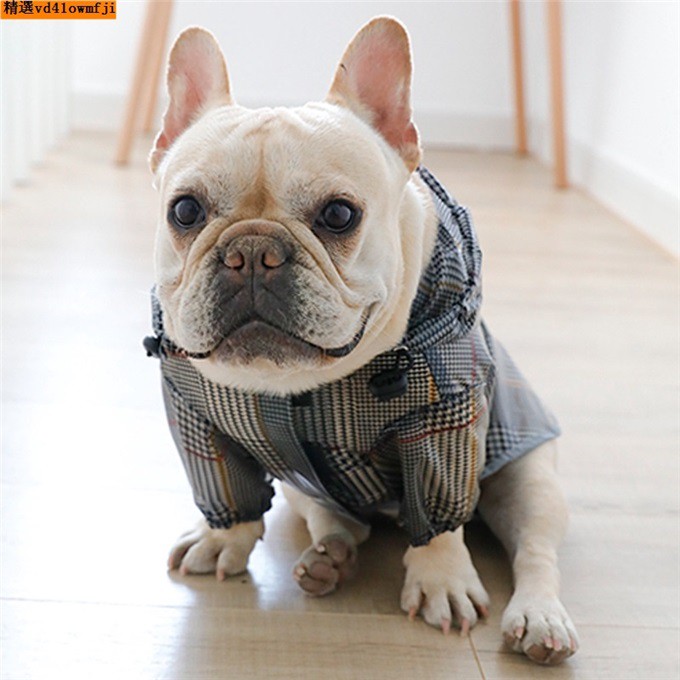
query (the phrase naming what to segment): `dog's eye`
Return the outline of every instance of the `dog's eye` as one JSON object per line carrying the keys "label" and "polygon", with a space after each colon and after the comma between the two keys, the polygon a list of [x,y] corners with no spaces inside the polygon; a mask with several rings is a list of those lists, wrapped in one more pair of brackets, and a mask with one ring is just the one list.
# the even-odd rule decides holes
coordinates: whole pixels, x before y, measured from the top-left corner
{"label": "dog's eye", "polygon": [[178,228],[182,230],[188,230],[202,225],[205,221],[206,216],[203,208],[199,202],[192,196],[185,196],[179,198],[172,206],[169,212],[169,220]]}
{"label": "dog's eye", "polygon": [[336,234],[345,232],[355,226],[360,215],[360,211],[344,200],[335,199],[325,205],[319,214],[315,222],[315,226],[322,228]]}

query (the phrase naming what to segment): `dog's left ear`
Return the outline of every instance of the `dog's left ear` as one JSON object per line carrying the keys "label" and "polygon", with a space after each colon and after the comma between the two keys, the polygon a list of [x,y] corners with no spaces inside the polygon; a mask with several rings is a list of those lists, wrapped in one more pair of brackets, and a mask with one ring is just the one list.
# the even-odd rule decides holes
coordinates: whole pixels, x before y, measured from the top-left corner
{"label": "dog's left ear", "polygon": [[410,98],[412,66],[410,45],[407,32],[401,23],[390,17],[377,17],[360,29],[347,48],[338,67],[326,101],[347,107],[377,130],[392,147],[398,151],[409,171],[413,171],[420,161],[421,155],[417,130],[411,119],[412,112]]}
{"label": "dog's left ear", "polygon": [[167,76],[167,87],[170,100],[163,119],[163,126],[156,139],[148,161],[154,173],[173,141],[204,113],[212,108],[233,103],[225,61],[216,39],[209,31],[200,27],[190,27],[182,32],[176,40],[170,52]]}

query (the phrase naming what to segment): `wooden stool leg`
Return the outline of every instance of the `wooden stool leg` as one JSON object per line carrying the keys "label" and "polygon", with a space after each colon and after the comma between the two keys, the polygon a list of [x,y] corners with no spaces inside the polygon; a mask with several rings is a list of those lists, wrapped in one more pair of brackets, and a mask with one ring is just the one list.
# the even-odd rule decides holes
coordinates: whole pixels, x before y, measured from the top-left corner
{"label": "wooden stool leg", "polygon": [[148,80],[145,84],[143,93],[144,99],[142,110],[142,131],[151,132],[154,128],[154,116],[156,109],[161,71],[164,60],[170,22],[173,6],[173,0],[163,0],[160,4],[154,35],[154,41],[152,49]]}
{"label": "wooden stool leg", "polygon": [[566,167],[565,128],[564,117],[563,78],[561,0],[547,0],[548,39],[551,79],[552,126],[555,161],[554,173],[555,187],[564,188],[568,187]]}
{"label": "wooden stool leg", "polygon": [[126,164],[128,161],[137,119],[140,108],[142,90],[149,71],[149,51],[157,18],[160,3],[151,0],[147,0],[144,24],[140,40],[132,83],[129,93],[123,123],[119,135],[115,159],[115,163]]}
{"label": "wooden stool leg", "polygon": [[512,55],[514,79],[515,119],[515,133],[517,150],[518,154],[527,154],[526,114],[525,114],[524,91],[523,64],[520,5],[520,0],[510,0],[512,48]]}

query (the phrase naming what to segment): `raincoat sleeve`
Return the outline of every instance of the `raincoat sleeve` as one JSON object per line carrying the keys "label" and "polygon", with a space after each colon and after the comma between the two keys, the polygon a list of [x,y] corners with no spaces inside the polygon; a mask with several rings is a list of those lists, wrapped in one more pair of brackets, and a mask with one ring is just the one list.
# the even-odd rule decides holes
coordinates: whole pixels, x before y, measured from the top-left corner
{"label": "raincoat sleeve", "polygon": [[235,523],[258,520],[271,506],[271,499],[274,494],[270,478],[256,460],[241,446],[222,433],[185,400],[169,379],[163,378],[163,393],[169,425],[192,489],[195,502],[212,528],[228,528]]}
{"label": "raincoat sleeve", "polygon": [[400,507],[400,519],[410,536],[411,546],[425,545],[434,537],[446,531],[453,531],[469,520],[473,513],[479,496],[479,475],[484,463],[485,451],[485,434],[488,421],[488,409],[482,386],[462,386],[457,393],[408,415],[398,422],[397,430],[403,481],[403,491]]}

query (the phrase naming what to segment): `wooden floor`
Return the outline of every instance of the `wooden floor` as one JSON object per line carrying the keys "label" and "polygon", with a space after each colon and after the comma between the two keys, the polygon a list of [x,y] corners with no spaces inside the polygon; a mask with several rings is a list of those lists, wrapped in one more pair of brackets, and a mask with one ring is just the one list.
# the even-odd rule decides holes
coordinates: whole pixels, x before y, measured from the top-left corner
{"label": "wooden floor", "polygon": [[466,639],[444,636],[420,621],[410,624],[398,609],[405,538],[390,526],[382,527],[362,550],[360,576],[342,591],[325,599],[306,599],[289,576],[294,558],[308,545],[304,530],[280,497],[268,517],[266,536],[253,553],[248,574],[221,584],[209,577],[182,577],[165,571],[166,554],[175,536],[198,518],[164,419],[156,361],[144,357],[140,340],[150,329],[148,290],[152,282],[152,247],[156,202],[140,148],[130,169],[112,167],[113,137],[76,134],[35,171],[31,185],[17,190],[3,212],[3,294],[2,679],[9,680],[60,678],[96,680],[256,678],[422,678],[678,680],[678,585],[678,264],[578,191],[553,191],[549,173],[530,160],[504,155],[431,152],[425,161],[461,202],[472,208],[485,253],[485,318],[562,421],[561,471],[572,512],[572,524],[562,551],[563,599],[580,631],[582,647],[578,655],[558,669],[540,668],[502,648],[498,623],[512,586],[508,564],[498,544],[481,525],[468,532],[472,554],[492,599],[492,616]]}

